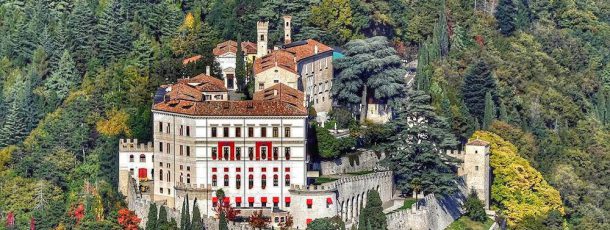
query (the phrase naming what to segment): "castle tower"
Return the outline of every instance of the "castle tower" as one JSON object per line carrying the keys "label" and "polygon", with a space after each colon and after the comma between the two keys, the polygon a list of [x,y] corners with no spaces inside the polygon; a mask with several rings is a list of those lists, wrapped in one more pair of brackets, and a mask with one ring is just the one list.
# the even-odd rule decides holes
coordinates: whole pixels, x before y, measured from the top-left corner
{"label": "castle tower", "polygon": [[465,182],[470,194],[473,189],[477,193],[479,198],[483,203],[487,211],[489,209],[490,201],[491,174],[490,163],[490,143],[477,139],[466,144],[463,168],[465,176]]}
{"label": "castle tower", "polygon": [[288,44],[292,42],[291,35],[291,16],[285,15],[287,16],[283,16],[284,22],[284,44]]}
{"label": "castle tower", "polygon": [[257,23],[257,58],[260,58],[268,54],[268,42],[267,44],[268,38],[268,22],[266,21],[264,22],[260,21],[258,22]]}

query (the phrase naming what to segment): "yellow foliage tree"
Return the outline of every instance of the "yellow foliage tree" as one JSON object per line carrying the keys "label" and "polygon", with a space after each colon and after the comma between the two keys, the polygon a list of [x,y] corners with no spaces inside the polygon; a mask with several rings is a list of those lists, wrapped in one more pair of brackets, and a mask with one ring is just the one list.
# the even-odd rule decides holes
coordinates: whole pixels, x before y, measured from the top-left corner
{"label": "yellow foliage tree", "polygon": [[131,131],[128,123],[129,119],[129,115],[125,111],[121,111],[113,110],[107,114],[108,119],[98,121],[96,124],[96,128],[99,133],[109,136],[115,136],[123,133],[130,137]]}
{"label": "yellow foliage tree", "polygon": [[491,143],[491,154],[490,165],[493,169],[493,174],[494,178],[491,190],[491,195],[492,199],[498,207],[506,216],[509,227],[513,228],[518,225],[526,216],[544,216],[549,212],[553,210],[558,210],[564,215],[564,209],[562,205],[560,194],[556,189],[549,185],[540,172],[531,166],[529,162],[520,156],[516,147],[511,143],[505,140],[501,137],[491,132],[481,131],[477,131],[472,136]]}
{"label": "yellow foliage tree", "polygon": [[182,27],[184,29],[186,29],[192,32],[195,28],[195,19],[192,13],[190,11],[185,17]]}
{"label": "yellow foliage tree", "polygon": [[13,145],[12,145],[4,148],[0,149],[0,172],[4,170],[5,168],[5,166],[9,161],[13,152],[17,149],[17,147]]}

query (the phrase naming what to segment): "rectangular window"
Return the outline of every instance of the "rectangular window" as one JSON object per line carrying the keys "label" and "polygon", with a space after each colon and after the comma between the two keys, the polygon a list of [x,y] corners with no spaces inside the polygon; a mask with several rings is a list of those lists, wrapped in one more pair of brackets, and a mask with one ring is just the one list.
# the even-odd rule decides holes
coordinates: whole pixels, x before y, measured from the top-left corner
{"label": "rectangular window", "polygon": [[166,133],[168,133],[169,135],[170,131],[170,123],[167,123],[166,128]]}
{"label": "rectangular window", "polygon": [[290,147],[285,147],[285,160],[290,160],[291,154],[291,152]]}
{"label": "rectangular window", "polygon": [[163,145],[164,147],[163,143],[164,142],[159,142],[159,152],[163,153]]}
{"label": "rectangular window", "polygon": [[163,131],[163,123],[162,122],[158,122],[158,130],[161,134]]}
{"label": "rectangular window", "polygon": [[252,127],[248,127],[248,137],[254,137],[254,128]]}
{"label": "rectangular window", "polygon": [[212,159],[216,159],[217,157],[217,147],[212,147],[211,151],[212,153]]}
{"label": "rectangular window", "polygon": [[190,156],[190,149],[191,151],[190,147],[191,146],[186,146],[186,156]]}
{"label": "rectangular window", "polygon": [[189,136],[190,138],[190,126],[186,126],[186,136]]}
{"label": "rectangular window", "polygon": [[211,130],[211,137],[217,137],[217,128],[216,127],[212,127]]}
{"label": "rectangular window", "polygon": [[160,194],[163,194],[163,188],[160,188],[159,191]]}
{"label": "rectangular window", "polygon": [[289,127],[285,127],[285,137],[290,137],[291,135],[291,128]]}
{"label": "rectangular window", "polygon": [[248,154],[249,160],[253,160],[253,158],[254,148],[252,147],[248,147]]}
{"label": "rectangular window", "polygon": [[261,127],[261,137],[266,137],[266,133],[267,135],[266,131],[266,127]]}
{"label": "rectangular window", "polygon": [[241,160],[241,147],[236,147],[235,149],[236,153],[235,151],[236,156],[236,160]]}
{"label": "rectangular window", "polygon": [[183,125],[180,125],[179,131],[179,135],[182,136],[183,136]]}
{"label": "rectangular window", "polygon": [[259,84],[259,90],[263,90],[264,88],[264,83],[262,82],[260,83]]}
{"label": "rectangular window", "polygon": [[182,156],[183,154],[183,145],[180,145],[179,148],[179,155]]}
{"label": "rectangular window", "polygon": [[236,127],[235,130],[235,137],[241,137],[241,127]]}
{"label": "rectangular window", "polygon": [[223,130],[223,137],[229,137],[229,127],[224,127]]}
{"label": "rectangular window", "polygon": [[224,160],[229,160],[230,148],[227,146],[225,146],[222,148],[223,152]]}
{"label": "rectangular window", "polygon": [[170,143],[166,143],[167,150],[166,148],[166,150],[168,154],[171,153],[170,148],[170,146],[171,148]]}
{"label": "rectangular window", "polygon": [[277,127],[273,127],[272,134],[274,138],[280,137],[279,136],[279,128]]}

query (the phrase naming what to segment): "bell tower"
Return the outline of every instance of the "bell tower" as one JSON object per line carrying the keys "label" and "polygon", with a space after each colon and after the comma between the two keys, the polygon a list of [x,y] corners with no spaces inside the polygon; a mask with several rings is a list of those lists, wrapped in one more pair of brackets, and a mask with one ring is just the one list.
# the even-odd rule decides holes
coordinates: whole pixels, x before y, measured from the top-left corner
{"label": "bell tower", "polygon": [[284,24],[284,44],[288,44],[292,42],[291,35],[291,16],[285,15],[287,16],[283,16]]}
{"label": "bell tower", "polygon": [[259,58],[264,56],[268,54],[268,42],[267,44],[268,38],[268,22],[266,21],[261,21],[257,22],[257,53],[256,57]]}
{"label": "bell tower", "polygon": [[471,141],[466,144],[465,149],[463,168],[465,176],[465,182],[469,193],[474,190],[484,205],[486,210],[489,210],[490,200],[491,175],[490,162],[490,145],[488,142],[477,139]]}

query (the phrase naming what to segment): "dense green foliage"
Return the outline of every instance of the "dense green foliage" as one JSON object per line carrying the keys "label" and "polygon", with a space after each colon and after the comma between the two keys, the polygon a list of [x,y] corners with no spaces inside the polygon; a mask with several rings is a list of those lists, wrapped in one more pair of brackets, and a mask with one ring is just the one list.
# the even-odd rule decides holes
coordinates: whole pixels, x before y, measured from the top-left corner
{"label": "dense green foliage", "polygon": [[329,218],[322,218],[313,220],[307,227],[307,230],[345,230],[345,224],[341,218],[342,217],[336,216],[335,217]]}
{"label": "dense green foliage", "polygon": [[361,230],[383,230],[387,229],[387,222],[385,214],[383,212],[382,202],[378,192],[375,190],[368,190],[367,195],[366,206],[360,211],[358,229]]}
{"label": "dense green foliage", "polygon": [[485,208],[482,202],[478,197],[476,192],[473,190],[468,196],[465,201],[463,205],[463,207],[465,211],[465,215],[469,217],[472,220],[480,222],[486,222],[484,221],[488,219],[486,214],[485,212]]}
{"label": "dense green foliage", "polygon": [[389,142],[383,145],[383,149],[388,156],[384,161],[394,172],[397,183],[397,188],[405,192],[417,190],[427,193],[436,193],[449,194],[456,190],[456,173],[447,162],[455,161],[445,154],[445,150],[456,148],[458,143],[450,131],[445,119],[437,115],[429,104],[430,97],[421,91],[409,90],[406,100],[400,101],[397,112],[397,119],[391,121],[389,125],[395,133],[389,138]]}

